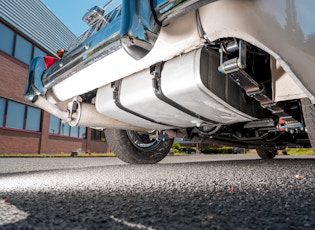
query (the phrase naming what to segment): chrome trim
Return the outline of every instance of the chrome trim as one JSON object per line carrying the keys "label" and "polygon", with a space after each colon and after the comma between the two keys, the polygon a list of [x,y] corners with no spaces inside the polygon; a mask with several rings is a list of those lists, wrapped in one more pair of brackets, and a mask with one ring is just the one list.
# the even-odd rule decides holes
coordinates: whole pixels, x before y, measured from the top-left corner
{"label": "chrome trim", "polygon": [[169,24],[169,23],[177,18],[195,10],[209,3],[211,3],[216,1],[218,0],[176,0],[178,1],[171,0],[167,0],[162,3],[158,5],[155,3],[153,7],[154,7],[156,17],[160,23],[164,26]]}
{"label": "chrome trim", "polygon": [[45,88],[49,89],[56,85],[62,81],[70,77],[74,74],[94,63],[99,60],[118,50],[122,47],[120,41],[120,37],[118,31],[116,33],[104,40],[103,40],[98,44],[93,46],[93,43],[87,43],[87,45],[91,45],[93,49],[85,49],[85,47],[79,47],[81,48],[77,55],[72,56],[68,56],[65,58],[58,61],[50,68],[44,73],[43,78],[43,84]]}
{"label": "chrome trim", "polygon": [[42,83],[42,77],[43,73],[46,69],[46,66],[43,58],[41,57],[35,57],[32,61],[29,67],[27,79],[27,82],[25,90],[24,95],[25,100],[30,103],[34,103],[37,99],[39,95],[41,95],[45,94],[46,90]]}
{"label": "chrome trim", "polygon": [[95,22],[91,28],[75,40],[70,46],[71,49],[67,52],[63,58],[59,60],[46,71],[43,76],[43,85],[48,89],[52,87],[76,73],[99,60],[120,49],[121,48],[119,32],[121,19],[120,11],[122,6],[119,6],[104,16],[104,18],[99,18],[99,23]]}
{"label": "chrome trim", "polygon": [[150,0],[140,0],[136,1],[124,0],[122,7],[122,17],[121,30],[120,32],[121,36],[121,40],[123,47],[128,54],[135,59],[138,60],[142,58],[150,52],[154,45],[156,40],[157,40],[160,29],[160,25],[156,22],[155,17],[152,11],[151,7]]}
{"label": "chrome trim", "polygon": [[89,26],[92,26],[97,21],[103,18],[105,12],[104,9],[103,9],[98,6],[94,6],[82,17],[82,21],[86,22]]}

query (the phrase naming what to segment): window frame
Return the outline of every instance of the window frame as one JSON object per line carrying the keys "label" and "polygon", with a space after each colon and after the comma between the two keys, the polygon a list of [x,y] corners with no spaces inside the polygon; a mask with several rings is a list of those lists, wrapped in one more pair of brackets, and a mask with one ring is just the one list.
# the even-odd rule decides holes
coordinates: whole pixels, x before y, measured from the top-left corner
{"label": "window frame", "polygon": [[25,119],[26,105],[21,103],[16,102],[11,100],[8,100],[6,105],[6,107],[7,105],[5,117],[6,115],[5,127],[11,129],[25,129]]}
{"label": "window frame", "polygon": [[[8,25],[5,23],[0,21],[0,25],[7,29],[13,33],[12,46],[9,54],[8,50],[0,49],[3,52],[12,56],[18,60],[24,63],[29,65],[34,57],[35,53],[35,49],[42,51],[43,56],[49,55],[48,52],[41,48],[32,41],[26,37],[22,34],[13,29]],[[22,60],[16,56],[17,50],[17,43],[18,37],[19,37],[29,43],[30,43],[31,47],[31,52],[30,61],[29,59],[26,63],[24,60]],[[0,31],[1,33],[1,29]],[[19,50],[18,52],[20,52]]]}
{"label": "window frame", "polygon": [[[50,113],[49,128],[49,135],[54,136],[66,137],[70,138],[81,139],[86,139],[86,127],[84,126],[76,126],[72,127],[67,123],[63,123],[60,121],[62,120],[57,117],[51,114]],[[59,126],[58,132],[51,132],[51,125],[53,120],[56,121],[57,119],[58,123],[58,128]],[[76,133],[78,134],[76,136],[72,135],[72,129],[77,129]],[[81,138],[81,134],[83,128],[85,131],[85,136]],[[66,126],[67,127],[66,129],[67,133],[65,135],[64,131],[64,127]]]}
{"label": "window frame", "polygon": [[[34,49],[34,45],[28,40],[24,37],[18,34],[17,34],[15,39],[14,48],[14,54],[13,56],[24,63],[29,64],[30,64],[33,57]],[[22,50],[23,49],[25,50]]]}
{"label": "window frame", "polygon": [[[10,47],[10,51],[12,52],[8,52],[9,50],[5,50],[2,48],[0,48],[0,50],[8,54],[13,56],[13,55],[15,51],[16,36],[16,32],[13,30],[8,26],[5,23],[1,22],[0,21],[1,27],[2,25],[4,29],[3,32],[0,28],[0,33],[2,33],[7,34],[6,40],[7,39],[9,38],[7,37],[11,37],[9,36],[12,34],[8,35],[8,30],[10,34],[12,32],[13,37],[12,41],[9,42],[11,47]],[[4,43],[2,44],[8,44],[6,43],[2,42]]]}
{"label": "window frame", "polygon": [[[7,100],[3,99],[5,98],[0,97],[0,101],[3,101],[3,112],[1,109],[2,107],[0,107],[0,123],[0,127],[4,127],[5,122],[6,118],[6,114]],[[2,117],[2,121],[1,119]]]}
{"label": "window frame", "polygon": [[[4,100],[4,110],[3,114],[4,114],[2,122],[1,121],[0,124],[3,123],[0,126],[0,128],[5,129],[17,130],[22,131],[28,132],[41,133],[42,115],[42,110],[38,108],[32,106],[16,101],[7,98],[1,97],[0,98]],[[9,103],[11,102],[13,106],[15,104],[24,106],[23,110],[24,112],[23,116],[19,117],[21,118],[19,122],[23,122],[22,123],[21,129],[20,127],[16,127],[8,126],[9,107]],[[28,114],[28,109],[31,108],[35,111],[39,112],[38,126],[38,130],[33,129],[29,129],[25,128],[28,126],[28,115],[31,117],[33,117]],[[11,110],[14,111],[14,110],[15,109]]]}

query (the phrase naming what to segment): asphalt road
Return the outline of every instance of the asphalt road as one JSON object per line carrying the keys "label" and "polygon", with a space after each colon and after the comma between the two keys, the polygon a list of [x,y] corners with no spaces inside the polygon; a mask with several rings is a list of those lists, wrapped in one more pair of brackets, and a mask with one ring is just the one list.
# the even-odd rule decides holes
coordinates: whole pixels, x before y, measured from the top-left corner
{"label": "asphalt road", "polygon": [[168,157],[157,165],[127,165],[114,158],[0,158],[0,229],[315,229],[315,156],[279,156],[273,160],[261,160],[255,155],[242,155],[218,155],[208,156],[200,155]]}

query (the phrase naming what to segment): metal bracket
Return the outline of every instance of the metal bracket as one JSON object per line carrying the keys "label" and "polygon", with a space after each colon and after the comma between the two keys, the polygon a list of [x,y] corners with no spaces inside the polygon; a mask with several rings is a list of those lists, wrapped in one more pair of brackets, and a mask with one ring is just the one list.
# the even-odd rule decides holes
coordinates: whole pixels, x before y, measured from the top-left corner
{"label": "metal bracket", "polygon": [[75,126],[78,124],[81,116],[81,105],[79,101],[78,102],[78,97],[74,97],[70,103],[68,103],[67,108],[68,114],[68,118],[67,120],[70,126],[74,127]]}
{"label": "metal bracket", "polygon": [[210,40],[207,35],[203,28],[200,17],[199,10],[197,9],[195,14],[196,20],[197,28],[199,35],[199,37],[205,40],[205,43],[210,43]]}

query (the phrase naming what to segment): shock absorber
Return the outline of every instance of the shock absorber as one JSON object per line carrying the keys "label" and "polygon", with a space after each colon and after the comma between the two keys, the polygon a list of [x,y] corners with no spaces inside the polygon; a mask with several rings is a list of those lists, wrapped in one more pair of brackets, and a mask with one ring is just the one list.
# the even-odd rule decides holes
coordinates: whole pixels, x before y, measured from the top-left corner
{"label": "shock absorber", "polygon": [[[241,40],[237,43],[236,39],[234,41],[226,43],[222,43],[220,50],[219,48],[220,56],[220,65],[217,70],[223,74],[227,74],[238,71],[239,69],[243,69],[246,68],[246,42],[242,40]],[[239,53],[238,57],[228,60],[223,62],[223,55],[224,53],[229,54],[234,52],[238,50],[240,52]]]}

